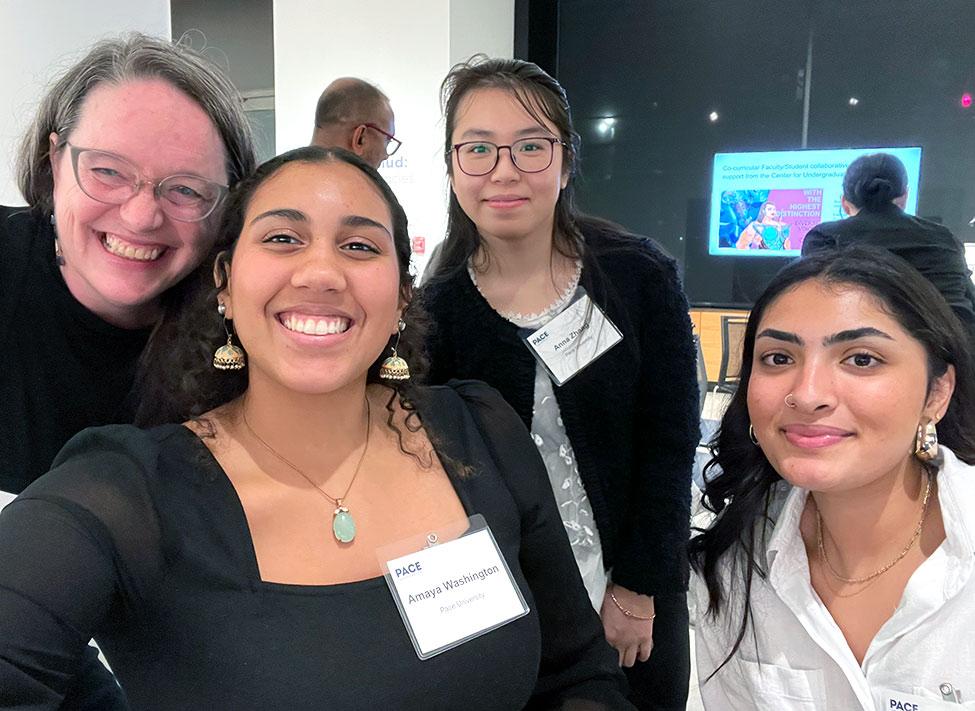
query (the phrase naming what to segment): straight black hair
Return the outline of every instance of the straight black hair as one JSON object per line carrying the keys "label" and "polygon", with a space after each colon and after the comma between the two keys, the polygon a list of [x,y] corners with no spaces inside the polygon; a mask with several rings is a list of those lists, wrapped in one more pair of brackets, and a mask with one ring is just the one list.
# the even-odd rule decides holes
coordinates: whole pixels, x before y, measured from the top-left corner
{"label": "straight black hair", "polygon": [[[579,215],[574,204],[573,177],[577,174],[580,138],[573,127],[568,99],[563,88],[556,80],[535,64],[517,59],[489,58],[483,55],[476,55],[467,61],[453,66],[441,85],[441,94],[445,127],[444,156],[448,174],[452,173],[452,139],[461,102],[474,91],[488,88],[503,89],[518,101],[529,115],[541,124],[546,120],[555,126],[559,138],[563,143],[563,170],[568,176],[567,185],[561,192],[555,206],[553,246],[567,257],[581,259],[584,252],[584,240],[578,224]],[[449,276],[466,267],[469,260],[476,255],[481,244],[481,238],[473,221],[463,210],[451,190],[449,196],[447,233],[440,260],[432,280]]]}
{"label": "straight black hair", "polygon": [[904,165],[896,156],[885,153],[876,153],[861,156],[854,160],[847,169],[843,181],[843,190],[845,199],[858,208],[878,209],[907,193],[907,173]]}

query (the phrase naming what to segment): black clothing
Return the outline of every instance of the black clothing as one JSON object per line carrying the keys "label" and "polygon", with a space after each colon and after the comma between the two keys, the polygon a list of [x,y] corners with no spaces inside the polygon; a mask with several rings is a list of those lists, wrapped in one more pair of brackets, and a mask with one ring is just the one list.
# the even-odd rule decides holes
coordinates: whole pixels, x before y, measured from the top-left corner
{"label": "black clothing", "polygon": [[132,414],[127,410],[126,399],[132,386],[136,364],[148,338],[148,330],[125,330],[108,324],[82,306],[69,292],[54,260],[54,233],[48,219],[29,209],[0,207],[0,490],[17,493],[49,469],[56,454],[70,437],[87,426],[131,421]]}
{"label": "black clothing", "polygon": [[[674,262],[648,241],[589,227],[584,232],[588,252],[599,268],[583,264],[582,283],[595,282],[589,293],[624,334],[622,341],[554,392],[601,537],[605,565],[618,585],[646,595],[687,591],[686,545],[689,535],[691,474],[694,452],[699,439],[696,362],[687,303],[680,286]],[[530,429],[532,420],[536,361],[513,324],[495,312],[463,269],[447,279],[430,281],[420,293],[434,328],[429,347],[431,383],[453,378],[480,379],[498,389]]]}
{"label": "black clothing", "polygon": [[801,255],[807,256],[821,251],[846,247],[852,245],[870,245],[884,248],[906,260],[938,289],[966,328],[975,348],[975,287],[966,263],[964,247],[956,237],[944,226],[906,213],[892,202],[877,209],[864,209],[846,219],[817,225],[804,238]]}
{"label": "black clothing", "polygon": [[[628,674],[639,708],[668,708],[686,701],[689,672],[686,545],[689,537],[691,474],[694,452],[699,439],[696,358],[688,310],[673,261],[646,239],[621,234],[600,223],[586,221],[583,226],[586,248],[581,280],[591,298],[623,332],[623,340],[554,392],[600,534],[604,562],[614,582],[636,592],[675,601],[672,614],[661,608],[654,624],[655,649],[649,660]],[[522,340],[523,332],[499,314],[483,298],[463,268],[452,275],[428,281],[420,295],[435,327],[429,343],[432,383],[455,377],[483,380],[499,390],[529,428],[532,424],[536,360]]]}
{"label": "black clothing", "polygon": [[[440,453],[447,455],[449,477],[467,513],[483,513],[532,611],[528,615],[430,659],[418,660],[383,577],[336,585],[290,585],[262,581],[244,513],[233,485],[198,436],[179,424],[142,431],[128,425],[90,429],[76,436],[59,455],[54,470],[34,483],[0,515],[0,702],[26,709],[55,708],[82,646],[94,635],[113,666],[133,709],[319,709],[323,708],[462,709],[552,708],[569,698],[596,700],[598,708],[630,708],[619,692],[622,677],[578,577],[539,456],[516,416],[495,392],[478,382],[422,390],[415,404]],[[450,460],[470,464],[476,471],[465,478],[450,470]]]}
{"label": "black clothing", "polygon": [[630,688],[629,700],[641,711],[685,711],[688,699],[691,665],[688,635],[689,617],[686,592],[654,596],[654,610],[657,617],[654,623],[653,636],[653,651],[649,660],[624,669]]}

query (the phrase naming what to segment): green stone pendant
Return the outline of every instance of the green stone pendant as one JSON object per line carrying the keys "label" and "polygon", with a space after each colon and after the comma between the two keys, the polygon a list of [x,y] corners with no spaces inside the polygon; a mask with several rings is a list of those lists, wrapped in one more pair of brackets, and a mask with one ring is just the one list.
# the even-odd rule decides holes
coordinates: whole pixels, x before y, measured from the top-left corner
{"label": "green stone pendant", "polygon": [[356,533],[356,528],[354,520],[349,511],[346,507],[342,505],[340,500],[334,514],[332,527],[335,538],[341,543],[350,543],[354,540]]}

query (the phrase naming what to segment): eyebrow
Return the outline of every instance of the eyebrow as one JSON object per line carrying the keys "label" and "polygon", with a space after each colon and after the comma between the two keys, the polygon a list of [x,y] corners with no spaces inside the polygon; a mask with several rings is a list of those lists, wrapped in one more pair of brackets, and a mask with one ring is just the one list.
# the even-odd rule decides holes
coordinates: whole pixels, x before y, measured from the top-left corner
{"label": "eyebrow", "polygon": [[252,225],[260,220],[276,217],[282,217],[289,220],[297,222],[307,222],[308,218],[304,213],[296,209],[286,208],[279,208],[266,211],[261,213],[251,220]]}
{"label": "eyebrow", "polygon": [[[299,210],[290,208],[277,208],[261,213],[251,220],[251,225],[260,220],[276,217],[281,217],[294,222],[309,222],[308,218],[304,213]],[[365,216],[357,215],[350,215],[343,218],[341,222],[342,226],[357,227],[371,227],[380,229],[387,233],[392,238],[388,228],[383,224]]]}
{"label": "eyebrow", "polygon": [[[514,132],[514,135],[518,137],[526,137],[546,135],[554,135],[550,130],[540,125],[537,126],[527,127]],[[485,129],[469,129],[460,136],[461,139],[472,138],[493,138],[497,132]]]}
{"label": "eyebrow", "polygon": [[797,345],[803,345],[804,341],[796,334],[775,329],[765,329],[756,335],[756,340],[765,337],[771,338],[782,341],[796,344]]}
{"label": "eyebrow", "polygon": [[383,231],[392,239],[392,235],[387,227],[381,223],[367,217],[359,215],[350,215],[343,218],[342,223],[344,226],[355,227],[369,227],[381,229]]}
{"label": "eyebrow", "polygon": [[823,344],[828,346],[833,344],[851,341],[866,337],[878,337],[890,340],[894,340],[890,335],[874,327],[860,327],[860,328],[845,330],[831,335],[824,339]]}
{"label": "eyebrow", "polygon": [[[861,328],[850,329],[831,334],[823,339],[823,345],[828,346],[856,340],[867,337],[878,337],[890,340],[894,340],[890,335],[874,327],[859,327]],[[802,346],[805,342],[796,334],[775,329],[765,329],[756,335],[756,340],[766,337]]]}

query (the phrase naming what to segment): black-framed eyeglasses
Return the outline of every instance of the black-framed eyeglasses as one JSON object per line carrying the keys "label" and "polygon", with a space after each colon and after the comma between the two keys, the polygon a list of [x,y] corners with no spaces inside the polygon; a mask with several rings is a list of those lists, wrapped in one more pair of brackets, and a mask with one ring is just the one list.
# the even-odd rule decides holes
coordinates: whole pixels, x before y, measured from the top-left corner
{"label": "black-framed eyeglasses", "polygon": [[89,197],[100,202],[110,204],[123,204],[136,195],[145,186],[152,186],[153,194],[164,213],[176,221],[193,222],[203,220],[212,214],[229,190],[228,186],[192,174],[176,174],[157,181],[142,179],[138,168],[125,158],[110,152],[80,147],[65,141],[61,144],[69,148],[75,178],[80,189]]}
{"label": "black-framed eyeglasses", "polygon": [[452,148],[456,154],[458,166],[463,173],[473,177],[482,176],[492,172],[498,164],[501,149],[508,149],[512,162],[519,171],[526,173],[536,173],[544,171],[551,166],[554,156],[554,145],[567,145],[562,140],[551,137],[540,136],[521,139],[509,145],[500,145],[487,141],[471,141],[454,144]]}
{"label": "black-framed eyeglasses", "polygon": [[372,123],[366,123],[362,126],[373,129],[383,135],[386,139],[386,145],[385,149],[387,157],[394,155],[403,143],[392,134]]}

